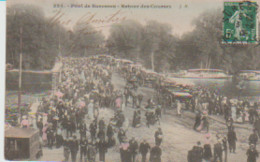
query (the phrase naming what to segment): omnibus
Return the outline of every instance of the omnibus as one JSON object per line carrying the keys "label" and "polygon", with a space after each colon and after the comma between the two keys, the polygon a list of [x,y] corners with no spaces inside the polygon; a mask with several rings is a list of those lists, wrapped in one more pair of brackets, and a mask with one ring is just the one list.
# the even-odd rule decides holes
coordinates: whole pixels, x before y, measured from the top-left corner
{"label": "omnibus", "polygon": [[241,70],[239,74],[239,75],[243,80],[250,81],[260,81],[260,69],[259,71],[255,70]]}
{"label": "omnibus", "polygon": [[186,73],[175,74],[175,77],[180,78],[189,78],[206,79],[227,79],[231,77],[231,76],[226,73],[225,72],[224,70],[216,69],[190,69],[185,72]]}

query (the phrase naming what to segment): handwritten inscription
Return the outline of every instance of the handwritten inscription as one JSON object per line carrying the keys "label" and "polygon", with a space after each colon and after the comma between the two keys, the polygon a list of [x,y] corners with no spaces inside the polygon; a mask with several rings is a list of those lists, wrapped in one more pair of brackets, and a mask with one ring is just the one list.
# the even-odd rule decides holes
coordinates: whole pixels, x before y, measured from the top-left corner
{"label": "handwritten inscription", "polygon": [[[82,16],[75,20],[69,19],[66,17],[66,13],[65,12],[61,10],[56,10],[58,11],[55,11],[53,16],[51,17],[48,25],[61,24],[61,25],[70,26],[77,24],[79,24],[82,26],[93,25],[97,28],[101,28],[109,25],[113,23],[115,23],[123,21],[127,19],[125,12],[123,12],[120,10],[114,12],[108,15],[101,17],[100,17],[98,13],[88,12],[86,13]],[[86,27],[86,29],[82,28],[84,29],[79,29],[85,34],[93,34],[101,32],[100,30],[98,31],[88,31]]]}

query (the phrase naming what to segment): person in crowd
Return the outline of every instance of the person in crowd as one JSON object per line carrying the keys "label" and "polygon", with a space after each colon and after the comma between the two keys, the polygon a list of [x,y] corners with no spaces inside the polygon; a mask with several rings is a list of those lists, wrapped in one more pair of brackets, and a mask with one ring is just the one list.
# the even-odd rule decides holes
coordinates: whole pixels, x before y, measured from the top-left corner
{"label": "person in crowd", "polygon": [[162,151],[159,145],[155,145],[155,146],[151,148],[150,155],[150,162],[161,162],[161,159]]}
{"label": "person in crowd", "polygon": [[90,144],[89,142],[87,152],[88,162],[95,162],[97,150],[96,145],[93,141],[90,141]]}
{"label": "person in crowd", "polygon": [[234,126],[233,128],[229,129],[228,132],[227,136],[228,140],[230,153],[232,152],[235,153],[236,149],[236,144],[237,138]]}
{"label": "person in crowd", "polygon": [[143,98],[143,94],[139,93],[141,94],[138,94],[137,98],[138,102],[138,108],[140,108],[142,103]]}
{"label": "person in crowd", "polygon": [[90,125],[89,128],[91,136],[91,140],[94,141],[96,137],[97,127],[96,120],[93,120]]}
{"label": "person in crowd", "polygon": [[66,123],[66,133],[67,137],[71,137],[73,132],[73,124],[70,118],[69,118],[67,122]]}
{"label": "person in crowd", "polygon": [[257,162],[257,159],[259,155],[258,150],[257,152],[256,148],[254,144],[251,144],[249,149],[248,149],[246,153],[247,155],[247,162]]}
{"label": "person in crowd", "polygon": [[63,150],[64,148],[63,152],[64,156],[64,160],[65,162],[69,160],[70,150],[70,142],[68,138],[67,137],[64,141],[63,146]]}
{"label": "person in crowd", "polygon": [[193,146],[193,147],[192,149],[188,151],[187,158],[187,162],[192,162],[196,161],[195,156],[194,158],[194,153],[193,153],[195,148],[194,148],[196,146]]}
{"label": "person in crowd", "polygon": [[180,100],[178,100],[176,101],[177,105],[177,115],[180,116],[182,115],[182,102],[181,104]]}
{"label": "person in crowd", "polygon": [[203,156],[203,149],[201,145],[201,143],[202,142],[198,141],[196,146],[194,147],[193,152],[195,159],[197,159],[197,162],[202,162]]}
{"label": "person in crowd", "polygon": [[145,113],[146,120],[146,124],[149,129],[150,127],[151,122],[150,124],[150,122],[152,117],[151,113],[153,112],[150,112],[148,109]]}
{"label": "person in crowd", "polygon": [[120,142],[120,148],[119,146],[120,150],[120,154],[121,162],[131,162],[131,158],[130,145],[127,139],[127,137],[124,137],[122,140],[121,144]]}
{"label": "person in crowd", "polygon": [[219,139],[217,140],[219,141],[215,144],[214,145],[214,162],[222,162],[223,161],[222,154],[223,156],[222,141],[223,140]]}
{"label": "person in crowd", "polygon": [[104,129],[99,129],[99,131],[97,135],[97,136],[99,140],[104,139],[105,139],[105,133]]}
{"label": "person in crowd", "polygon": [[130,87],[129,89],[128,85],[126,85],[124,90],[125,102],[125,107],[127,107],[129,96],[130,98]]}
{"label": "person in crowd", "polygon": [[133,89],[132,94],[132,108],[136,108],[138,106],[137,103],[137,96],[135,91]]}
{"label": "person in crowd", "polygon": [[94,118],[94,102],[93,104],[94,100],[92,99],[91,99],[89,104],[88,105],[88,111],[87,115],[88,113],[88,118],[91,120],[95,119]]}
{"label": "person in crowd", "polygon": [[117,110],[121,110],[122,106],[122,100],[121,96],[118,95],[116,98],[115,102],[116,108]]}
{"label": "person in crowd", "polygon": [[72,162],[76,162],[76,159],[79,147],[78,141],[76,135],[73,135],[73,136],[70,141],[69,145],[71,154],[71,158]]}
{"label": "person in crowd", "polygon": [[225,137],[223,137],[222,141],[224,156],[224,162],[227,162],[227,156],[228,152],[227,143],[227,138]]}
{"label": "person in crowd", "polygon": [[234,121],[232,117],[230,116],[226,121],[227,128],[229,129],[233,129],[233,123]]}
{"label": "person in crowd", "polygon": [[209,162],[211,161],[213,156],[211,146],[211,134],[209,133],[205,135],[205,143],[203,149],[204,150],[203,153],[203,159],[205,162]]}
{"label": "person in crowd", "polygon": [[256,145],[258,141],[258,137],[257,132],[254,128],[253,132],[249,137],[249,145],[254,144],[256,147]]}
{"label": "person in crowd", "polygon": [[203,158],[205,161],[206,162],[210,162],[213,156],[212,157],[211,145],[209,144],[205,144],[204,147]]}
{"label": "person in crowd", "polygon": [[155,117],[156,115],[157,119],[160,119],[162,115],[162,113],[161,106],[159,104],[156,108],[155,113]]}
{"label": "person in crowd", "polygon": [[87,126],[84,120],[82,120],[82,123],[81,121],[79,125],[80,139],[82,139],[84,137],[86,137],[87,127]]}
{"label": "person in crowd", "polygon": [[122,142],[124,138],[125,136],[126,138],[126,132],[122,129],[124,128],[121,128],[118,133],[118,139],[119,143],[123,143]]}
{"label": "person in crowd", "polygon": [[54,132],[52,125],[50,124],[47,129],[46,131],[47,135],[47,138],[48,144],[47,144],[50,149],[52,149],[52,147],[54,143],[55,140],[54,137],[55,139]]}
{"label": "person in crowd", "polygon": [[139,151],[141,154],[142,158],[142,162],[146,162],[146,158],[147,154],[149,151],[151,147],[150,146],[148,142],[144,139],[143,140],[140,144]]}
{"label": "person in crowd", "polygon": [[58,127],[57,129],[56,136],[56,148],[60,148],[63,144],[64,140],[62,135],[62,131],[61,128]]}
{"label": "person in crowd", "polygon": [[29,128],[30,126],[29,122],[28,117],[24,115],[23,117],[22,115],[21,127],[24,128]]}
{"label": "person in crowd", "polygon": [[195,122],[193,128],[195,131],[196,129],[200,124],[201,122],[201,113],[198,111],[196,114],[195,118]]}
{"label": "person in crowd", "polygon": [[132,137],[132,138],[129,142],[129,146],[131,157],[131,161],[134,162],[136,161],[136,156],[138,153],[138,143],[134,137]]}
{"label": "person in crowd", "polygon": [[87,153],[88,141],[85,136],[83,136],[80,141],[80,161],[82,161],[82,157],[83,158],[85,162],[87,162]]}
{"label": "person in crowd", "polygon": [[38,129],[39,129],[40,136],[42,137],[43,133],[42,131],[43,127],[43,119],[44,118],[40,117],[37,122],[36,124]]}
{"label": "person in crowd", "polygon": [[97,146],[99,154],[99,161],[105,162],[105,155],[107,151],[107,141],[103,138],[102,138],[97,142]]}
{"label": "person in crowd", "polygon": [[99,127],[98,126],[99,130],[105,130],[106,125],[105,124],[104,117],[102,117],[99,121],[98,125]]}
{"label": "person in crowd", "polygon": [[254,128],[257,132],[259,139],[260,137],[260,118],[258,118],[260,117],[256,118],[254,125]]}
{"label": "person in crowd", "polygon": [[135,128],[137,124],[137,116],[138,118],[137,110],[135,110],[133,115],[133,119],[132,126],[133,127]]}
{"label": "person in crowd", "polygon": [[254,123],[257,116],[258,116],[257,109],[258,108],[257,103],[254,103],[254,106],[250,107],[248,112],[249,114],[249,121],[252,125]]}
{"label": "person in crowd", "polygon": [[155,144],[159,146],[160,146],[163,139],[163,134],[161,128],[157,128],[159,129],[155,132],[154,138],[155,136]]}
{"label": "person in crowd", "polygon": [[46,123],[43,128],[42,131],[43,134],[42,137],[43,144],[46,145],[47,143],[47,135],[48,123]]}
{"label": "person in crowd", "polygon": [[114,132],[111,121],[110,121],[107,127],[106,135],[108,138],[109,139],[113,137],[114,133]]}
{"label": "person in crowd", "polygon": [[194,147],[190,150],[188,152],[187,158],[188,162],[202,162],[203,156],[203,148],[199,145],[202,143],[198,142],[197,141],[197,145],[193,146]]}

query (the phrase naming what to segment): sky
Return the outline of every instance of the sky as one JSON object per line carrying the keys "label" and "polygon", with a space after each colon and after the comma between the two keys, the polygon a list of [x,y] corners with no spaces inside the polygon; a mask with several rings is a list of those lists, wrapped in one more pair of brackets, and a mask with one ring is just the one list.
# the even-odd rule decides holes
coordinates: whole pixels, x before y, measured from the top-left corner
{"label": "sky", "polygon": [[[209,10],[213,10],[219,8],[223,8],[223,0],[7,0],[7,7],[12,5],[21,3],[24,4],[29,4],[38,6],[42,8],[46,16],[52,18],[56,16],[53,16],[57,13],[58,9],[53,7],[55,3],[56,4],[63,4],[64,8],[59,9],[62,16],[60,19],[63,22],[71,21],[65,25],[68,28],[73,29],[75,22],[79,21],[85,15],[85,20],[89,19],[91,16],[97,21],[92,21],[91,24],[99,30],[107,37],[109,34],[109,29],[112,23],[112,22],[101,23],[96,20],[108,20],[112,15],[116,14],[113,21],[114,22],[117,22],[124,18],[129,19],[133,19],[138,21],[143,24],[150,20],[155,20],[162,23],[166,23],[171,25],[173,34],[180,36],[187,32],[191,31],[195,28],[192,24],[192,20],[200,16],[204,11]],[[168,5],[172,8],[148,8],[120,8],[121,4],[128,5],[137,5],[141,6],[142,4],[147,5]],[[71,8],[71,5],[81,5],[85,6],[87,4],[91,6],[92,4],[103,5],[116,5],[120,7],[115,8]]]}

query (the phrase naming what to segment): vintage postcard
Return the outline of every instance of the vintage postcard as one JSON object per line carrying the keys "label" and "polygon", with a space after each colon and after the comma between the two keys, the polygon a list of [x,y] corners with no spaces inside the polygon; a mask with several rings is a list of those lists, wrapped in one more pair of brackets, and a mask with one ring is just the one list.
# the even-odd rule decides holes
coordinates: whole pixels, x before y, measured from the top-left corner
{"label": "vintage postcard", "polygon": [[111,162],[260,162],[259,152],[260,148],[260,59],[259,24],[258,14],[260,1],[226,0],[7,0],[6,17],[6,75],[4,149],[5,160],[18,161]]}

